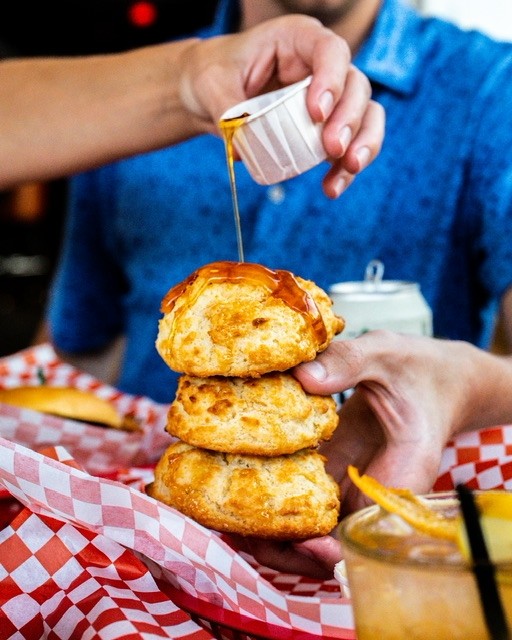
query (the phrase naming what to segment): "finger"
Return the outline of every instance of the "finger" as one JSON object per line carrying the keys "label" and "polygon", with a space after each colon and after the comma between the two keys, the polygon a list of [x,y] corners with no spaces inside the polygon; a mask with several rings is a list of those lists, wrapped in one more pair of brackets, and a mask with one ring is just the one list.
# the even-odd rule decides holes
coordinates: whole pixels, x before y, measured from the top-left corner
{"label": "finger", "polygon": [[335,199],[341,195],[352,183],[356,176],[345,168],[341,159],[334,162],[324,178],[322,183],[324,192],[329,199]]}
{"label": "finger", "polygon": [[[342,157],[335,160],[323,180],[323,188],[326,195],[332,199],[336,199],[350,186],[357,174],[368,166],[380,152],[383,142],[385,127],[385,112],[381,105],[371,100],[367,105],[365,113],[359,124],[359,129],[356,134],[346,145],[346,141],[340,143],[335,134],[336,128],[334,127],[327,132],[324,127],[324,144],[329,145],[331,152],[337,147],[347,149]],[[340,138],[347,139],[346,130],[353,131],[347,124],[347,129],[341,129]]]}
{"label": "finger", "polygon": [[324,567],[325,571],[332,577],[335,564],[342,559],[342,552],[340,543],[334,538],[330,536],[323,536],[323,537],[306,540],[293,544],[294,550],[302,556],[313,560],[320,566]]}
{"label": "finger", "polygon": [[294,368],[293,373],[301,383],[305,390],[312,393],[331,394],[355,387],[357,383],[375,381],[387,386],[391,379],[391,368],[400,371],[402,366],[402,352],[407,338],[386,330],[375,330],[366,333],[354,339],[346,340],[335,340],[313,361],[301,364]]}
{"label": "finger", "polygon": [[346,152],[352,141],[359,131],[367,112],[371,96],[371,86],[367,77],[354,66],[350,65],[346,78],[343,92],[335,106],[324,127],[322,135],[324,146],[329,156],[334,159],[342,157]]}
{"label": "finger", "polygon": [[318,355],[316,359],[310,362],[302,363],[293,369],[293,374],[299,381],[308,393],[330,394],[343,391],[354,386],[360,381],[364,367],[365,355],[356,340],[345,340],[333,341],[324,352]]}
{"label": "finger", "polygon": [[317,19],[304,15],[287,15],[269,22],[262,23],[252,29],[253,43],[259,37],[264,45],[259,48],[252,47],[252,55],[245,74],[245,86],[249,95],[258,93],[274,73],[281,85],[287,85],[312,75],[312,81],[307,93],[307,104],[309,112],[315,121],[324,122],[342,95],[351,57],[349,47],[344,40],[322,25]]}
{"label": "finger", "polygon": [[[321,551],[317,551],[317,555],[313,554],[306,555],[297,551],[292,543],[285,542],[281,543],[269,543],[268,541],[257,539],[251,539],[246,541],[246,545],[250,552],[257,562],[272,569],[286,573],[292,573],[320,579],[327,579],[332,577],[329,562],[327,565],[321,556]],[[333,554],[332,549],[329,552],[329,559]]]}
{"label": "finger", "polygon": [[369,165],[379,153],[383,144],[385,129],[385,112],[381,104],[371,100],[368,105],[359,129],[353,138],[347,150],[342,159],[342,165],[348,171],[355,174],[361,171]]}
{"label": "finger", "polygon": [[350,64],[351,54],[347,43],[332,32],[328,35],[324,32],[317,31],[309,42],[301,38],[299,43],[301,47],[309,47],[308,51],[303,49],[302,54],[306,60],[310,58],[313,75],[312,81],[307,94],[307,106],[313,120],[317,122],[326,122],[331,116],[345,92],[348,73],[353,68]]}

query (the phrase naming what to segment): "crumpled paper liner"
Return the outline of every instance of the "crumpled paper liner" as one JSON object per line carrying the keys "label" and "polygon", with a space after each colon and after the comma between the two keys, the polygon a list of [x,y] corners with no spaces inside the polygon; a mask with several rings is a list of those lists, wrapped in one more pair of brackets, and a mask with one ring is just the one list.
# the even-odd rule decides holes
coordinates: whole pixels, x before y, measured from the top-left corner
{"label": "crumpled paper liner", "polygon": [[[15,443],[0,439],[0,483],[16,498],[36,514],[56,519],[70,526],[69,531],[84,529],[135,553],[149,569],[154,579],[167,581],[192,595],[246,616],[288,629],[299,629],[321,637],[353,638],[353,621],[350,603],[334,595],[326,598],[287,595],[270,584],[247,561],[216,534],[134,488],[107,479],[95,477]],[[60,566],[48,566],[43,562],[48,576],[54,578]],[[19,587],[26,590],[32,583],[32,575]],[[10,579],[21,567],[16,563],[10,570]],[[95,556],[91,553],[88,562],[95,565]]]}
{"label": "crumpled paper liner", "polygon": [[[206,640],[212,636],[192,622],[187,614],[174,605],[157,584],[147,568],[136,555],[115,542],[101,535],[25,509],[13,522],[0,533],[0,556],[2,560],[2,570],[0,574],[0,640],[12,638],[32,640],[49,637],[66,639],[94,637],[112,640],[119,638],[184,638],[192,640]],[[76,463],[62,447],[46,450],[47,455],[78,469]]]}
{"label": "crumpled paper liner", "polygon": [[161,591],[145,565],[132,553],[108,538],[45,516],[38,516],[26,508],[7,529],[0,533],[0,554],[6,557],[2,567],[10,573],[0,580],[0,639],[23,638],[30,640],[49,637],[58,638],[103,638],[111,640],[123,638],[182,638],[202,640],[213,637],[197,625]]}
{"label": "crumpled paper liner", "polygon": [[128,432],[111,428],[105,428],[53,416],[0,403],[0,436],[25,445],[35,450],[48,446],[64,446],[85,469],[94,474],[109,474],[123,467],[140,466],[155,463],[172,440],[171,436],[165,432],[168,405],[157,404],[148,398],[125,394],[110,386],[102,383],[92,376],[77,369],[59,359],[50,344],[43,344],[0,359],[0,388],[41,385],[41,373],[49,386],[69,386],[94,392],[99,396],[112,402],[122,415],[132,414],[141,421],[141,432]]}

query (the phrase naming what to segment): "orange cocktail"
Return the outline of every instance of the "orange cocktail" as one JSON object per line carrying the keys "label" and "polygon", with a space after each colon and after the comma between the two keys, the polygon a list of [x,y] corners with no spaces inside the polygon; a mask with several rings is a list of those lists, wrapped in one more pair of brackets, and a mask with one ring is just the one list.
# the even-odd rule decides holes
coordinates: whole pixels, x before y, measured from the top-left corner
{"label": "orange cocktail", "polygon": [[[472,640],[490,638],[485,621],[476,580],[460,535],[435,536],[423,533],[394,513],[373,505],[346,518],[339,527],[353,607],[358,640]],[[456,494],[435,494],[426,498],[427,504],[451,524],[447,531],[460,532],[461,522]],[[499,592],[509,626],[512,626],[512,559],[495,562]]]}

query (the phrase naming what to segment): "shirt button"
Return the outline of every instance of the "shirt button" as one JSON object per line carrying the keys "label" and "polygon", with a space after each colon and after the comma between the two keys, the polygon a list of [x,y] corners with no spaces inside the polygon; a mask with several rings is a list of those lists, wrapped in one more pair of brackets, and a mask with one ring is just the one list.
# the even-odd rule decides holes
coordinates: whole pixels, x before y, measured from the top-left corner
{"label": "shirt button", "polygon": [[281,204],[285,199],[285,189],[282,184],[278,184],[272,186],[268,188],[267,196],[270,202],[277,205]]}

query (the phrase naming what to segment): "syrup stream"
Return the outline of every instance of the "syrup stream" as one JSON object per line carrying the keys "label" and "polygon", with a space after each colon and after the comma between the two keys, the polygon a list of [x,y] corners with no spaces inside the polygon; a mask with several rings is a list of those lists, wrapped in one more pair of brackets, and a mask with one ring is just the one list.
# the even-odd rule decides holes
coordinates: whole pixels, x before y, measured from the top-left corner
{"label": "syrup stream", "polygon": [[221,120],[219,124],[224,137],[227,163],[230,183],[232,202],[236,232],[239,262],[245,262],[242,235],[235,176],[234,165],[234,156],[233,137],[237,129],[244,121],[248,114],[244,114],[238,117]]}

